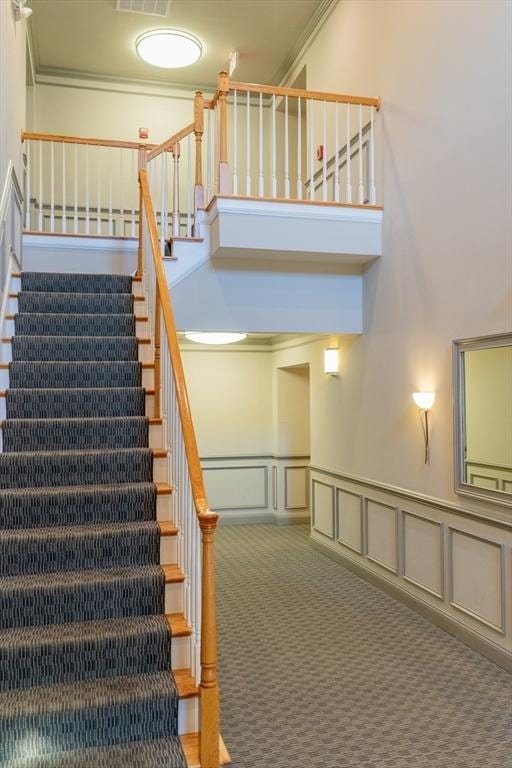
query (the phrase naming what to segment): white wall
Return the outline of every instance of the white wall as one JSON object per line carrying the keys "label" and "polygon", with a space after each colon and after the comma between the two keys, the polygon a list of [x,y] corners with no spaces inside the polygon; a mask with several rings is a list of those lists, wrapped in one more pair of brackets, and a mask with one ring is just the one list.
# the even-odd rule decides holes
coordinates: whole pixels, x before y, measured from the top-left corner
{"label": "white wall", "polygon": [[15,22],[11,2],[0,2],[0,189],[3,185],[9,161],[13,162],[20,184],[23,180],[21,157],[21,132],[25,125],[25,78],[26,56],[26,21]]}
{"label": "white wall", "polygon": [[[383,257],[368,267],[365,278],[365,333],[347,351],[338,404],[332,419],[344,426],[312,456],[317,464],[421,492],[458,503],[453,490],[451,340],[506,331],[512,326],[510,165],[511,101],[503,95],[510,94],[511,4],[499,1],[471,2],[400,2],[396,0],[342,1],[298,64],[296,70],[307,64],[307,88],[381,96],[383,107],[380,115],[382,188],[380,194],[385,206]],[[413,390],[436,390],[436,402],[432,415],[432,465],[423,465],[420,426],[410,397]]]}

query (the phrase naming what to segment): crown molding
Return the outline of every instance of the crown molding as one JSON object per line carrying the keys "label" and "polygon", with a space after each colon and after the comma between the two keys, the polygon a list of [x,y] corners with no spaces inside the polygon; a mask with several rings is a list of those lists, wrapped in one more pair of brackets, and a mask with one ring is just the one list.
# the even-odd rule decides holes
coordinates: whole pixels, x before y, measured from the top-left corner
{"label": "crown molding", "polygon": [[105,75],[94,75],[85,71],[64,69],[48,67],[38,67],[35,73],[35,80],[36,84],[78,88],[89,90],[103,91],[169,98],[191,100],[195,91],[199,89],[205,92],[214,91],[216,87],[208,85],[186,85],[174,83],[163,83],[159,81],[142,80],[116,77]]}
{"label": "crown molding", "polygon": [[285,84],[289,74],[297,62],[307,51],[337,5],[340,0],[321,0],[317,8],[294,45],[285,58],[271,80],[271,84],[276,85],[281,85]]}

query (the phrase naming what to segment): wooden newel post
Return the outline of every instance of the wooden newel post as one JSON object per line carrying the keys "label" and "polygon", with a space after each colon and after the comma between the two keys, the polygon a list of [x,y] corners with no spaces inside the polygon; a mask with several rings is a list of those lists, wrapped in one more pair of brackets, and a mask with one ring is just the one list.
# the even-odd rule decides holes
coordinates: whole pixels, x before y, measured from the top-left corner
{"label": "wooden newel post", "polygon": [[201,611],[201,671],[200,694],[200,733],[199,752],[201,768],[219,768],[220,762],[219,740],[220,734],[219,695],[217,676],[217,644],[214,541],[218,515],[211,513],[198,518],[202,536],[202,588]]}
{"label": "wooden newel post", "polygon": [[204,128],[204,99],[201,91],[196,91],[194,98],[194,124],[195,146],[195,174],[194,197],[194,218],[193,235],[197,237],[199,234],[198,210],[204,208],[204,193],[202,173],[202,140]]}
{"label": "wooden newel post", "polygon": [[177,143],[172,146],[173,164],[173,200],[172,223],[172,237],[180,237],[180,211],[179,188],[179,171],[180,145],[181,144]]}
{"label": "wooden newel post", "polygon": [[[136,275],[140,277],[143,271],[143,206],[142,191],[139,178],[139,220],[138,239],[137,262],[137,268]],[[145,145],[139,145],[138,154],[138,171],[146,170],[147,166],[147,153]]]}
{"label": "wooden newel post", "polygon": [[221,71],[218,77],[219,109],[220,113],[220,133],[219,156],[219,194],[229,194],[230,190],[229,175],[228,152],[227,123],[227,99],[229,92],[229,77],[227,72]]}

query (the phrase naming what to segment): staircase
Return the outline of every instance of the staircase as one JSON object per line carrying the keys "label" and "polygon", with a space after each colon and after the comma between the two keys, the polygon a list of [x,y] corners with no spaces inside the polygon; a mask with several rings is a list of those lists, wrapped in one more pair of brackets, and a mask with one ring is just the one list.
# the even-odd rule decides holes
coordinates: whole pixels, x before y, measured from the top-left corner
{"label": "staircase", "polygon": [[182,587],[183,575],[172,560],[177,530],[171,521],[165,452],[159,449],[159,421],[151,418],[152,393],[147,378],[152,362],[140,362],[149,345],[138,337],[145,322],[133,310],[143,305],[136,279],[129,276],[23,273],[13,323],[13,338],[3,340],[11,349],[0,460],[0,764],[11,768],[153,766],[184,768],[187,764],[178,731],[178,698],[197,695],[196,685],[184,669],[171,673],[171,625],[179,636],[188,633],[183,617],[169,609],[169,589]]}

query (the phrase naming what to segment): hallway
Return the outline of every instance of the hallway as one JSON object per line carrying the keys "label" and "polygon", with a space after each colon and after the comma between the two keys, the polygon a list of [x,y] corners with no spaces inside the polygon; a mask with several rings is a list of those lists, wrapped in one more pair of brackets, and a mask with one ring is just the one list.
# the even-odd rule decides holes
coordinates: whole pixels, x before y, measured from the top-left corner
{"label": "hallway", "polygon": [[306,526],[261,526],[221,527],[218,532],[218,604],[222,733],[233,760],[233,768],[472,768],[510,768],[512,764],[512,680],[509,674],[398,602],[308,546]]}

